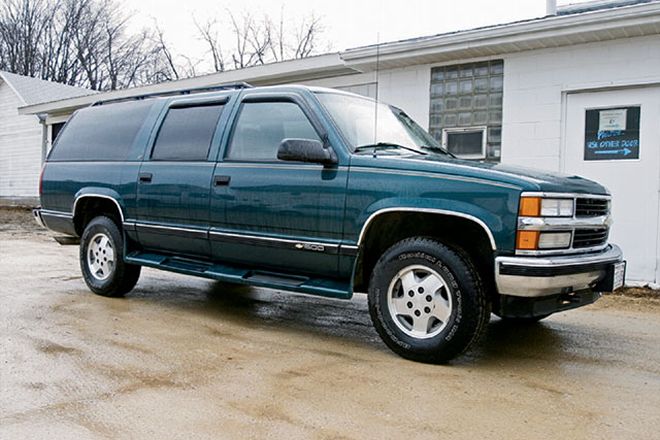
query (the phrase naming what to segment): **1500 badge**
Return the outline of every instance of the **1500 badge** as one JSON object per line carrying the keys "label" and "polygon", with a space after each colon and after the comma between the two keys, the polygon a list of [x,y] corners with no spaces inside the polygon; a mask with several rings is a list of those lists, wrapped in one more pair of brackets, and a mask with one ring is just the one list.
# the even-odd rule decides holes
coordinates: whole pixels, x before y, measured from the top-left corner
{"label": "1500 badge", "polygon": [[325,246],[319,244],[307,243],[298,243],[295,245],[296,249],[320,252],[324,252],[325,250]]}

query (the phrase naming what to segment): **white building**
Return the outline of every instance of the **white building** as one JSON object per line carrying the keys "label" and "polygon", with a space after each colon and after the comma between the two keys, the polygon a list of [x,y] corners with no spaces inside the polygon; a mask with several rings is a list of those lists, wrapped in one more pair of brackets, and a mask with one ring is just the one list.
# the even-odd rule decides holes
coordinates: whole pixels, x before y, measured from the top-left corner
{"label": "white building", "polygon": [[0,71],[0,202],[9,203],[22,203],[34,201],[38,198],[38,180],[42,161],[45,156],[49,134],[46,130],[53,130],[53,127],[41,124],[38,115],[19,115],[18,107],[90,94],[89,90],[36,79]]}
{"label": "white building", "polygon": [[22,107],[21,114],[43,115],[47,125],[63,122],[73,110],[97,100],[176,91],[246,80],[255,85],[295,83],[333,87],[373,96],[378,86],[378,98],[401,107],[454,152],[467,157],[585,176],[603,182],[612,191],[615,222],[611,238],[622,246],[629,262],[628,283],[660,285],[660,34],[660,0],[601,0],[555,9],[552,0],[548,16],[524,21],[352,49],[337,53],[226,72],[145,87]]}

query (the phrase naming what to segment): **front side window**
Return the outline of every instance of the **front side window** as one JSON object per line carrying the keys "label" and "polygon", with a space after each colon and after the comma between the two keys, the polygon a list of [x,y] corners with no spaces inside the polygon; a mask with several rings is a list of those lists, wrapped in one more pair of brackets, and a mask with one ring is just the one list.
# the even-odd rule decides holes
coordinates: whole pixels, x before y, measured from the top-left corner
{"label": "front side window", "polygon": [[243,103],[234,130],[227,157],[232,160],[259,161],[276,161],[278,148],[282,140],[290,138],[308,139],[321,141],[320,137],[300,107],[296,103],[284,101],[280,102],[249,102]]}
{"label": "front side window", "polygon": [[224,106],[220,104],[192,107],[176,107],[170,108],[159,130],[152,154],[152,160],[173,161],[201,161],[206,160],[212,139],[215,132],[220,115]]}

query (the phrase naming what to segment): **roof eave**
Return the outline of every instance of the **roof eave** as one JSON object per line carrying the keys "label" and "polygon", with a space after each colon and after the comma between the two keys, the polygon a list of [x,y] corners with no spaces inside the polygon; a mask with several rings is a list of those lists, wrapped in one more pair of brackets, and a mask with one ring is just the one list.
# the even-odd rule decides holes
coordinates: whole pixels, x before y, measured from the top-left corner
{"label": "roof eave", "polygon": [[27,104],[24,98],[23,97],[15,87],[12,83],[12,82],[7,80],[6,76],[0,70],[0,79],[8,86],[23,105]]}
{"label": "roof eave", "polygon": [[341,55],[347,65],[363,71],[368,71],[375,68],[377,56],[381,68],[424,63],[442,62],[447,60],[485,57],[514,52],[573,44],[580,44],[630,36],[641,36],[660,33],[660,3],[652,3],[573,15],[547,17],[536,20],[448,34],[383,44],[376,51],[376,45],[346,50]]}
{"label": "roof eave", "polygon": [[286,82],[304,81],[332,76],[355,73],[354,69],[345,65],[337,53],[333,53],[309,58],[292,60],[211,74],[179,80],[97,94],[93,95],[20,107],[19,114],[65,114],[92,104],[97,101],[118,99],[151,94],[164,93],[190,89],[207,87],[234,82],[247,81],[254,85],[269,85]]}

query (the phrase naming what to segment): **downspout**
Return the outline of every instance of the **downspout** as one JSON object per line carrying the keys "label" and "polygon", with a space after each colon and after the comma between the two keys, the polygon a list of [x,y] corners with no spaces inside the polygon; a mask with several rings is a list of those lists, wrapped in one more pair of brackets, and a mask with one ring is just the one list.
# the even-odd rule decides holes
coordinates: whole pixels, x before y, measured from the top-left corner
{"label": "downspout", "polygon": [[557,0],[546,0],[546,16],[553,16],[557,15]]}
{"label": "downspout", "polygon": [[37,115],[39,121],[42,126],[42,134],[41,157],[41,167],[44,164],[48,150],[48,126],[46,123],[46,115]]}

